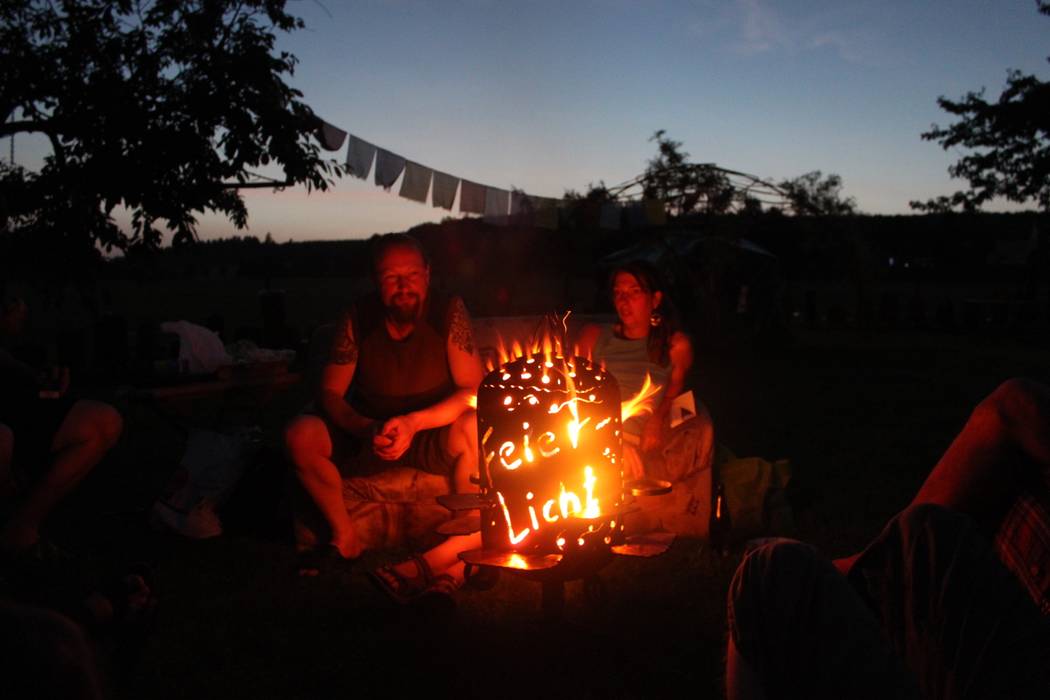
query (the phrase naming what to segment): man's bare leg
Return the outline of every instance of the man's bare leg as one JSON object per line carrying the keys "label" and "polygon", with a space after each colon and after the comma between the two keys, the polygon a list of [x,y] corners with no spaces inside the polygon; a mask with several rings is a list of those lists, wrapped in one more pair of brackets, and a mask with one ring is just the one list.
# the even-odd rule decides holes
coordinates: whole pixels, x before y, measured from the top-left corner
{"label": "man's bare leg", "polygon": [[331,529],[331,544],[336,547],[344,558],[357,558],[362,550],[342,497],[342,481],[338,469],[331,460],[333,447],[327,426],[320,418],[310,415],[301,415],[291,422],[285,432],[285,445],[299,480],[321,512]]}
{"label": "man's bare leg", "polygon": [[[423,557],[432,572],[436,574],[447,574],[453,577],[457,582],[463,583],[465,564],[458,558],[460,553],[468,550],[480,548],[482,544],[481,535],[478,531],[470,535],[459,535],[450,537],[440,544],[424,553]],[[407,579],[417,578],[422,575],[416,562],[411,559],[394,565],[393,569]]]}
{"label": "man's bare leg", "polygon": [[90,401],[77,401],[65,417],[52,442],[52,465],[39,482],[33,485],[22,502],[18,505],[0,533],[0,550],[18,551],[31,546],[39,539],[39,527],[61,499],[67,495],[91,470],[116,443],[122,433],[123,421],[119,413],[107,404]]}
{"label": "man's bare leg", "polygon": [[479,491],[478,484],[471,482],[471,476],[478,474],[478,440],[477,435],[476,412],[468,409],[453,422],[447,436],[446,450],[452,455],[454,462],[454,467],[452,475],[452,488],[454,493],[471,493]]}

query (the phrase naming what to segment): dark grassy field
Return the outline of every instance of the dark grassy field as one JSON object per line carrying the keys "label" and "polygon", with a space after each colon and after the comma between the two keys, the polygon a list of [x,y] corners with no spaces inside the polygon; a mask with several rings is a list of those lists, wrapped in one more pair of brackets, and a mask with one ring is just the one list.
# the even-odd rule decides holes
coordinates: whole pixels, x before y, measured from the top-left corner
{"label": "dark grassy field", "polygon": [[[606,594],[600,603],[585,597],[578,582],[569,584],[564,621],[552,624],[539,621],[540,586],[505,574],[491,591],[461,591],[454,614],[394,609],[360,573],[385,558],[374,554],[324,580],[296,579],[286,511],[280,499],[282,468],[276,446],[278,428],[305,398],[297,388],[261,411],[240,416],[265,427],[268,445],[226,508],[227,534],[214,540],[195,542],[151,532],[145,524],[145,511],[179,460],[183,436],[148,407],[121,404],[127,418],[126,438],[111,459],[84,486],[54,530],[57,539],[74,551],[112,563],[143,558],[155,564],[160,600],[157,625],[132,664],[113,667],[111,681],[117,695],[126,698],[385,696],[409,694],[469,697],[717,697],[721,695],[726,589],[742,547],[727,560],[712,556],[701,541],[679,539],[668,553],[653,559],[616,559],[601,572]],[[718,438],[738,454],[790,459],[795,473],[789,493],[796,509],[796,535],[836,557],[859,549],[906,502],[979,400],[1004,379],[1022,374],[1050,381],[1045,343],[1024,343],[984,336],[908,332],[798,331],[790,342],[760,345],[739,343],[711,351],[700,338],[696,383],[715,420]],[[208,422],[215,407],[206,403],[188,407],[194,420]]]}

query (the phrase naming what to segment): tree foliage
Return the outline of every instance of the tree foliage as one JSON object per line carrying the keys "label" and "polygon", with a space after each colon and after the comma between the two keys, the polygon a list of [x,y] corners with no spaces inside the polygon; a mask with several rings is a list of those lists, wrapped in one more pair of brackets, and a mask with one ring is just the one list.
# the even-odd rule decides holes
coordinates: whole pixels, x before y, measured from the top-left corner
{"label": "tree foliage", "polygon": [[658,151],[640,179],[644,196],[664,201],[669,216],[675,217],[693,214],[724,214],[735,212],[753,216],[762,213],[764,205],[771,211],[787,210],[798,216],[827,215],[847,215],[855,212],[855,200],[841,196],[842,180],[838,175],[830,174],[824,177],[820,171],[814,171],[793,179],[774,183],[754,176],[720,167],[712,163],[693,163],[688,160],[689,154],[682,150],[682,143],[668,138],[661,129],[651,139],[657,142]]}
{"label": "tree foliage", "polygon": [[824,177],[821,171],[816,170],[790,180],[784,180],[778,183],[790,209],[796,216],[819,215],[847,215],[855,213],[856,207],[855,200],[850,197],[844,198],[841,193],[842,185],[841,177],[832,173]]}
{"label": "tree foliage", "polygon": [[[975,210],[991,199],[1001,197],[1018,202],[1036,201],[1044,211],[1050,210],[1050,83],[1011,69],[1006,86],[996,101],[984,100],[984,90],[968,93],[958,101],[938,97],[938,106],[959,120],[946,127],[935,125],[921,136],[925,140],[936,141],[945,149],[961,147],[970,151],[948,168],[952,178],[966,179],[970,188],[923,202],[911,201],[912,208],[924,211]],[[1041,14],[1050,15],[1050,1],[1040,0],[1036,3]]]}
{"label": "tree foliage", "polygon": [[[9,164],[0,169],[0,233],[17,231],[87,250],[159,246],[164,226],[176,243],[196,239],[197,214],[210,210],[226,215],[239,229],[247,224],[247,210],[238,190],[249,185],[252,170],[272,164],[284,171],[281,186],[296,184],[324,190],[342,173],[341,166],[322,157],[314,133],[320,121],[286,82],[297,64],[294,55],[275,51],[276,33],[301,29],[302,21],[285,11],[285,0],[0,0],[0,107],[6,123],[0,125],[0,136],[39,131],[50,140],[51,152],[36,173]],[[119,205],[131,211],[132,231],[129,235],[119,229],[112,215]]]}
{"label": "tree foliage", "polygon": [[737,192],[724,172],[711,164],[688,162],[689,154],[682,150],[682,143],[668,138],[664,130],[658,130],[650,140],[657,142],[658,154],[649,162],[642,178],[643,196],[663,200],[671,217],[694,213],[722,214],[729,211],[737,197]]}

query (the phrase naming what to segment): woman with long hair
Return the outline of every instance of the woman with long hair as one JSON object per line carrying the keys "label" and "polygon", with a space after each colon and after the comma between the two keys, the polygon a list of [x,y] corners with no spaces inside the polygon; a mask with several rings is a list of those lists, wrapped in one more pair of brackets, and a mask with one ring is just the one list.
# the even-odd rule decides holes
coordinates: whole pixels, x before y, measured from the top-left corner
{"label": "woman with long hair", "polygon": [[[653,265],[641,260],[624,264],[614,269],[610,276],[610,294],[618,319],[612,324],[589,324],[581,329],[577,342],[579,354],[601,362],[618,381],[622,400],[628,400],[639,392],[648,373],[653,383],[661,387],[652,414],[632,417],[623,425],[624,441],[625,477],[640,478],[645,475],[644,460],[668,443],[670,435],[670,411],[673,400],[685,391],[686,378],[693,364],[693,351],[690,337],[684,332],[662,277]],[[710,434],[710,416],[697,401],[697,419],[706,421],[705,432]]]}

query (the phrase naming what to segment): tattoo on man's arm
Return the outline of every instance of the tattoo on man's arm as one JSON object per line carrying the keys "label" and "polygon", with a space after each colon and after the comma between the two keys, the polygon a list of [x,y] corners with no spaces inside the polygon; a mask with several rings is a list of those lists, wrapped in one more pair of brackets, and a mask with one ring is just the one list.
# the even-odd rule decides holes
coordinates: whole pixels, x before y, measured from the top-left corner
{"label": "tattoo on man's arm", "polygon": [[334,343],[330,358],[330,362],[334,364],[350,364],[356,362],[358,355],[358,347],[352,335],[351,325],[348,323],[340,329],[338,337]]}
{"label": "tattoo on man's arm", "polygon": [[449,332],[451,340],[459,349],[468,354],[473,354],[474,350],[474,343],[472,327],[469,321],[464,303],[458,298],[453,305]]}

